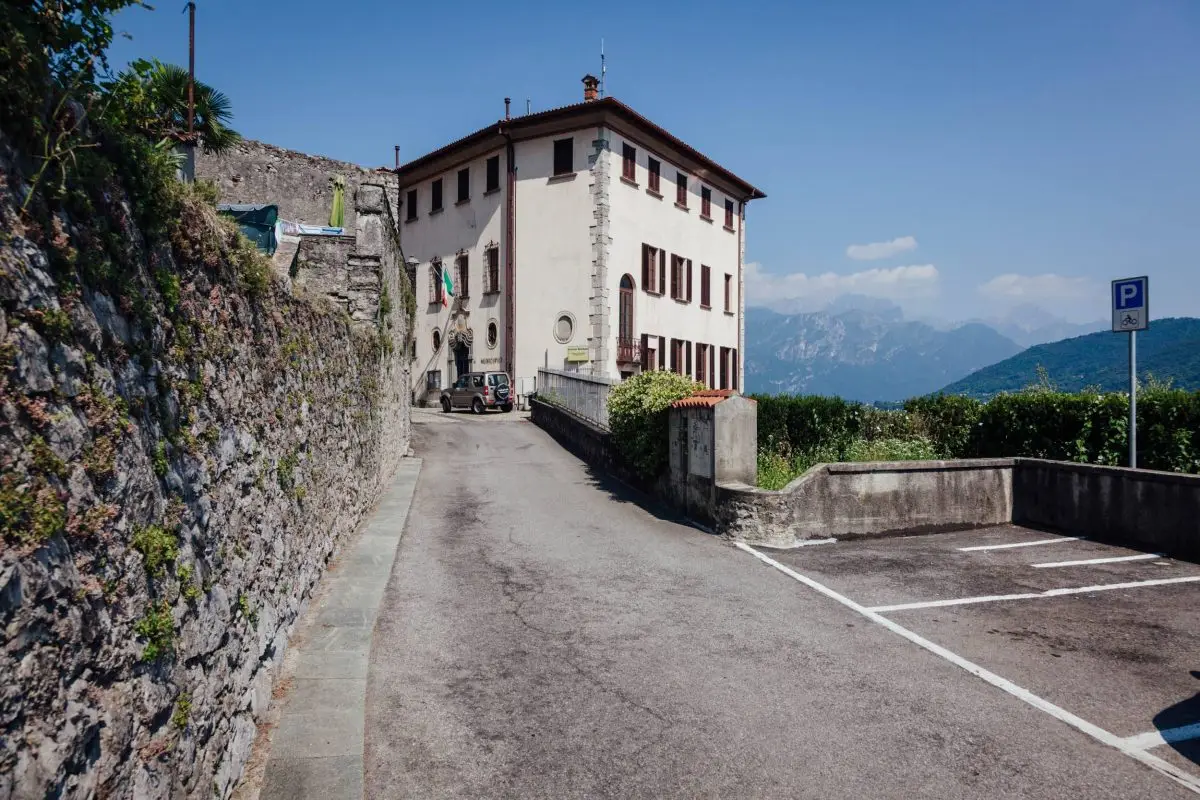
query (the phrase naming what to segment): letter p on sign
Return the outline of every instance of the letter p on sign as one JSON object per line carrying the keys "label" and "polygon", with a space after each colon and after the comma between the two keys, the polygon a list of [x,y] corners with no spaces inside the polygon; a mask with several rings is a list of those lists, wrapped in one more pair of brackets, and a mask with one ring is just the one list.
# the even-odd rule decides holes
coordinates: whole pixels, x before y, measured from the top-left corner
{"label": "letter p on sign", "polygon": [[1116,332],[1125,332],[1137,330],[1144,330],[1148,328],[1148,277],[1140,277],[1117,280],[1112,282],[1112,330]]}

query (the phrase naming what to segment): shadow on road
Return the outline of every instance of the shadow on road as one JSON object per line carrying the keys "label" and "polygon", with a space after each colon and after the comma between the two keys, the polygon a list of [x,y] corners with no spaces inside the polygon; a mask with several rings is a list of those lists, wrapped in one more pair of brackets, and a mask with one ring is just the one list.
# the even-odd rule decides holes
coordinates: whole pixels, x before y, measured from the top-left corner
{"label": "shadow on road", "polygon": [[[1200,723],[1200,690],[1191,697],[1167,708],[1154,717],[1153,723],[1160,732]],[[1168,737],[1163,737],[1167,739],[1167,744],[1183,756],[1195,764],[1200,765],[1200,738],[1193,738],[1183,741],[1173,741]],[[1200,681],[1200,671],[1192,670],[1191,675]]]}
{"label": "shadow on road", "polygon": [[708,533],[712,532],[701,527],[647,492],[621,480],[602,468],[585,461],[583,463],[590,485],[608,494],[613,500],[638,506],[657,519],[690,527]]}

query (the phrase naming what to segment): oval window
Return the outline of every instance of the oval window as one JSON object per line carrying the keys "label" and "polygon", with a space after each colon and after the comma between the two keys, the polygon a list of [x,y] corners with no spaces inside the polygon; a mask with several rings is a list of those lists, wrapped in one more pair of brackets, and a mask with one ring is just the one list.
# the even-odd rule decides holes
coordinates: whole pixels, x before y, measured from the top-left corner
{"label": "oval window", "polygon": [[570,314],[564,313],[558,317],[554,327],[554,336],[558,342],[564,344],[568,342],[572,339],[574,331],[574,321]]}
{"label": "oval window", "polygon": [[439,330],[435,330],[432,335],[432,342],[435,353],[440,350],[441,342],[441,334]]}
{"label": "oval window", "polygon": [[498,327],[495,321],[488,322],[487,331],[487,344],[489,348],[495,348],[498,341]]}

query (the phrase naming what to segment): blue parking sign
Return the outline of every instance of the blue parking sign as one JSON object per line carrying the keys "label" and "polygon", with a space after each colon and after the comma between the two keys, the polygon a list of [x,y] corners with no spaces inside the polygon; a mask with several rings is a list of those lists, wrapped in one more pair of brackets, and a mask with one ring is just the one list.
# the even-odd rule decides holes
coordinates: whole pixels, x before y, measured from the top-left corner
{"label": "blue parking sign", "polygon": [[1148,329],[1148,276],[1133,278],[1121,279],[1112,281],[1112,331],[1117,332],[1125,332]]}

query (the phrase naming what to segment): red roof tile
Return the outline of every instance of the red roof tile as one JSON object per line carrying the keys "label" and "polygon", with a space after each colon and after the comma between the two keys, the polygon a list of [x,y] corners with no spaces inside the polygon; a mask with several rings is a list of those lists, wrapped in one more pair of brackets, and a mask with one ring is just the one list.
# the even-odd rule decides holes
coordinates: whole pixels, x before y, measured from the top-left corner
{"label": "red roof tile", "polygon": [[735,391],[726,389],[722,390],[706,389],[698,392],[688,397],[675,401],[670,406],[674,408],[692,408],[711,407],[736,394]]}

